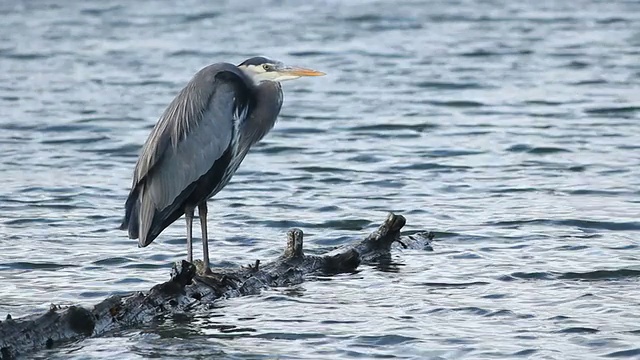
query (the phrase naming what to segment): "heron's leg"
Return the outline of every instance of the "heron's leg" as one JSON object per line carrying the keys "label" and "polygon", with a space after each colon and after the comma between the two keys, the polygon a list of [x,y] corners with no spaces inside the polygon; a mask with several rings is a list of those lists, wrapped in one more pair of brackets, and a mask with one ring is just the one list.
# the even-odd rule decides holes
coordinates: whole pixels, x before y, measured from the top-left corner
{"label": "heron's leg", "polygon": [[210,266],[208,246],[208,241],[207,218],[207,214],[208,210],[206,201],[198,205],[198,209],[201,227],[202,236],[203,252],[203,257],[204,269],[207,273],[211,271]]}
{"label": "heron's leg", "polygon": [[192,227],[194,211],[194,207],[185,207],[185,214],[187,233],[187,260],[189,263],[193,263],[192,239]]}

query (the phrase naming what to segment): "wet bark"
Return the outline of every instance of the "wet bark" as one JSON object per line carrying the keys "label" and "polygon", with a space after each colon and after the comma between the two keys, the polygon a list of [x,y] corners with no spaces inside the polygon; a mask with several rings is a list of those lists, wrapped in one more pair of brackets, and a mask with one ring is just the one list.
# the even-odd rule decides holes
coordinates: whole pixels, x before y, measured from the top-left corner
{"label": "wet bark", "polygon": [[48,312],[13,320],[9,317],[0,323],[0,359],[7,360],[41,349],[51,348],[62,343],[87,337],[97,337],[111,332],[148,324],[160,316],[169,316],[209,309],[219,299],[259,293],[264,288],[284,286],[301,283],[305,276],[316,274],[333,274],[354,271],[361,263],[375,260],[389,255],[393,243],[398,242],[399,246],[417,248],[428,246],[431,235],[400,237],[400,230],[405,224],[405,218],[391,213],[380,227],[363,240],[334,250],[322,255],[305,255],[303,251],[303,232],[297,228],[288,231],[288,240],[283,255],[271,262],[263,264],[258,260],[253,265],[232,269],[215,269],[205,274],[200,262],[195,265],[185,261],[175,264],[169,281],[155,286],[147,292],[139,292],[126,296],[111,296],[90,309],[78,306],[62,308],[52,306]]}

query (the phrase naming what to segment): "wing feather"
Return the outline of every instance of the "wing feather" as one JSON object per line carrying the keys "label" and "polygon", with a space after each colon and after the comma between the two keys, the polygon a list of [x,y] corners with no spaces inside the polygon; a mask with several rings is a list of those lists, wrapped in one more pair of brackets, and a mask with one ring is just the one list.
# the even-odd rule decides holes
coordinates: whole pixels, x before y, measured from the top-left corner
{"label": "wing feather", "polygon": [[[251,92],[243,73],[231,64],[215,64],[201,70],[174,99],[163,114],[147,140],[135,168],[133,185],[130,200],[136,200],[138,219],[125,219],[124,223],[134,221],[138,222],[138,234],[141,246],[145,246],[155,238],[146,239],[150,228],[158,213],[171,206],[182,205],[174,203],[192,184],[209,171],[231,145],[237,121],[243,121],[238,116],[248,116],[250,103],[249,98]],[[131,212],[127,207],[127,214]]]}

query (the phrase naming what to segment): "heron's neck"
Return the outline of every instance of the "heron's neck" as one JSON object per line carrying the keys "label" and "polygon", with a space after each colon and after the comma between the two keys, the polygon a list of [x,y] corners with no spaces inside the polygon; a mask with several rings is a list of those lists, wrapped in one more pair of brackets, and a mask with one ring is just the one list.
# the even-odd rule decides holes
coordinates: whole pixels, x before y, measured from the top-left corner
{"label": "heron's neck", "polygon": [[242,134],[248,143],[254,144],[261,140],[274,126],[282,105],[283,97],[280,83],[271,81],[264,81],[256,86],[254,93],[253,108],[249,116],[242,126]]}

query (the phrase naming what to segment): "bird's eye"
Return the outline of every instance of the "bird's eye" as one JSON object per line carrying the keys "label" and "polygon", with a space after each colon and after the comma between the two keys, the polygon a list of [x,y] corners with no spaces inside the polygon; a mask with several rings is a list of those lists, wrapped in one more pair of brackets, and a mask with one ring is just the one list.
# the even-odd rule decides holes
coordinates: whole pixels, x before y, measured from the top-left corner
{"label": "bird's eye", "polygon": [[270,66],[267,64],[265,64],[262,66],[265,71],[269,71],[270,70]]}

